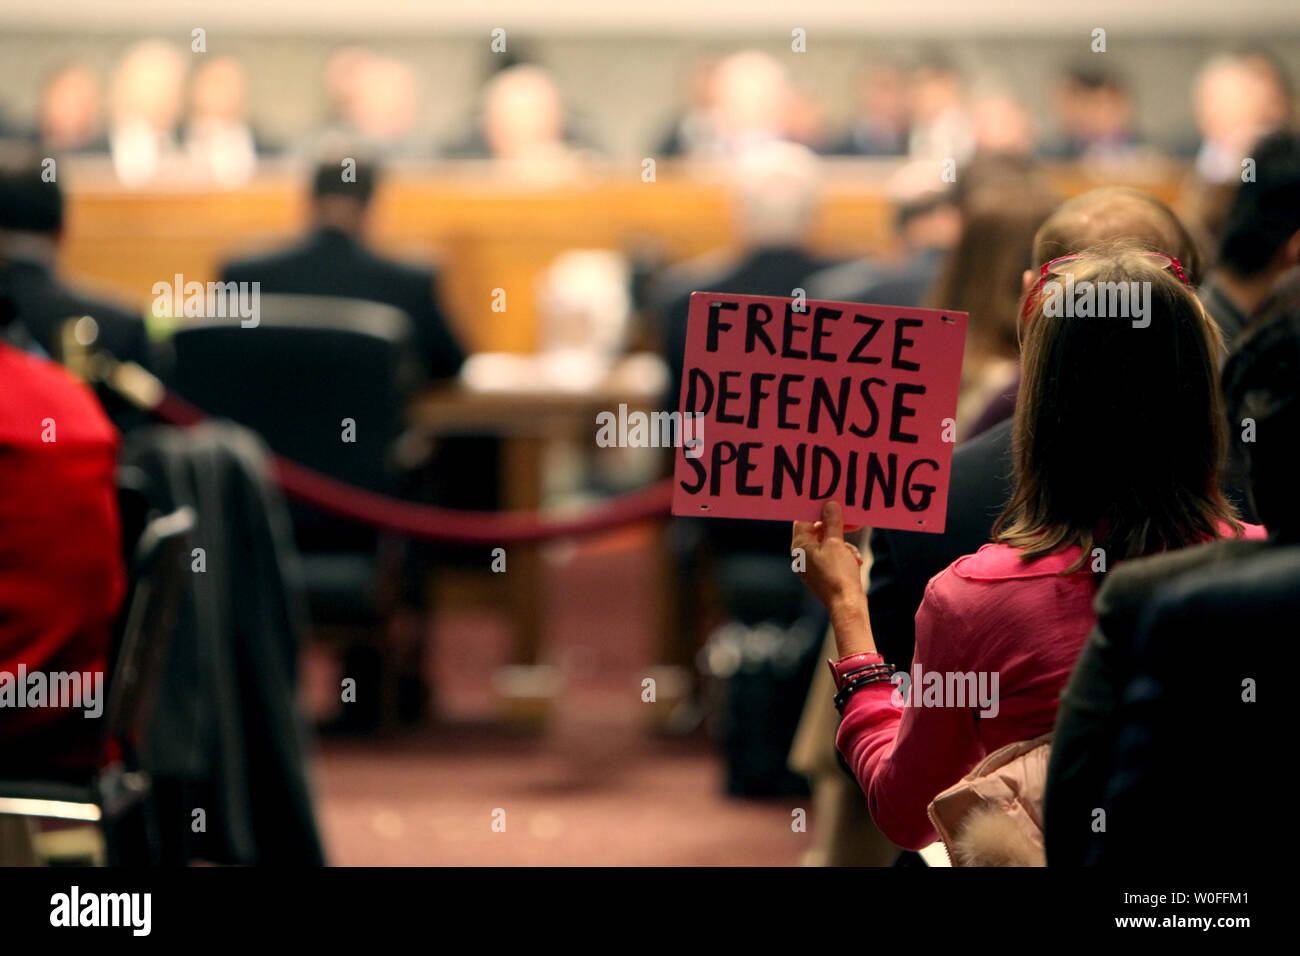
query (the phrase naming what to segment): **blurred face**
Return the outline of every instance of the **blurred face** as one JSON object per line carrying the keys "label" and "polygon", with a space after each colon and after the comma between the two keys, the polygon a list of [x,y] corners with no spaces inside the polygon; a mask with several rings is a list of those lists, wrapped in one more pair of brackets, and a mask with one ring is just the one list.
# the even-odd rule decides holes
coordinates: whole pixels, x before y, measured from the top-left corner
{"label": "blurred face", "polygon": [[1196,107],[1199,128],[1206,139],[1218,142],[1244,145],[1275,126],[1279,117],[1279,92],[1275,82],[1264,72],[1243,62],[1232,62],[1213,69],[1203,77],[1198,85]]}
{"label": "blurred face", "polygon": [[912,115],[921,122],[929,122],[934,120],[947,110],[960,103],[960,90],[955,76],[944,71],[929,69],[920,69],[913,76],[910,94]]}
{"label": "blurred face", "polygon": [[244,119],[246,98],[246,76],[241,65],[232,59],[224,58],[211,61],[195,75],[192,92],[192,112],[195,118],[211,119],[235,123]]}
{"label": "blurred face", "polygon": [[171,48],[158,44],[147,44],[129,53],[120,67],[114,83],[114,115],[119,122],[141,122],[156,130],[165,130],[174,126],[179,117],[182,102],[183,62]]}
{"label": "blurred face", "polygon": [[361,128],[382,140],[395,139],[410,131],[418,118],[418,100],[415,77],[406,64],[396,60],[375,59],[367,62],[361,69],[355,102],[354,122]]}
{"label": "blurred face", "polygon": [[905,122],[907,110],[906,80],[900,70],[892,68],[880,67],[867,70],[863,76],[860,91],[860,100],[862,112],[867,115],[889,123],[898,124]]}
{"label": "blurred face", "polygon": [[489,94],[485,117],[485,135],[494,155],[500,158],[514,158],[530,150],[559,143],[562,135],[562,110],[558,94],[548,78],[539,71],[525,70],[500,75]]}
{"label": "blurred face", "polygon": [[93,72],[84,68],[70,68],[54,77],[44,91],[40,111],[43,139],[48,143],[61,146],[74,145],[91,137],[98,129],[101,104],[101,93],[98,80]]}
{"label": "blurred face", "polygon": [[990,96],[977,101],[972,112],[978,147],[982,150],[1017,154],[1029,152],[1033,144],[1033,137],[1027,114],[1018,102],[1006,96]]}
{"label": "blurred face", "polygon": [[764,55],[753,53],[736,54],[724,62],[717,71],[714,99],[718,124],[725,133],[733,135],[740,133],[779,129],[784,121],[784,110],[789,100],[784,74],[777,63]]}

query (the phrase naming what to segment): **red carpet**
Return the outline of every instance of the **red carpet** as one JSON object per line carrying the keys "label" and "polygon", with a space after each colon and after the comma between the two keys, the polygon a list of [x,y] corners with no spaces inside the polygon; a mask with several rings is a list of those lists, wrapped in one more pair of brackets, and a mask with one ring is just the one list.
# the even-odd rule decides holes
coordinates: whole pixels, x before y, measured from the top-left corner
{"label": "red carpet", "polygon": [[[626,534],[575,549],[554,550],[548,563],[548,660],[567,675],[548,728],[537,735],[516,735],[481,720],[494,709],[490,675],[505,660],[506,621],[486,612],[446,614],[434,625],[434,664],[443,724],[395,740],[327,741],[316,763],[318,806],[330,861],[337,865],[794,865],[807,847],[810,834],[791,831],[791,809],[810,806],[808,798],[770,801],[736,800],[721,794],[722,764],[706,739],[662,740],[649,731],[652,704],[640,701],[640,681],[653,661],[654,625],[648,582],[653,556],[645,534]],[[504,832],[493,832],[495,810],[504,810]]]}

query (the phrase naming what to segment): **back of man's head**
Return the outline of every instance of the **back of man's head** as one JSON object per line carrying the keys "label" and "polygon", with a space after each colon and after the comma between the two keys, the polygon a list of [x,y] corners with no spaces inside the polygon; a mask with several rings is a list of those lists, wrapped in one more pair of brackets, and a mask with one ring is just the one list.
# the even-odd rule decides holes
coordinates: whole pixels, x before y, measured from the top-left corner
{"label": "back of man's head", "polygon": [[1238,187],[1223,223],[1217,264],[1241,277],[1253,277],[1261,274],[1277,263],[1279,255],[1300,231],[1300,136],[1285,131],[1268,135],[1256,145],[1248,158],[1253,161],[1254,181],[1244,181]]}
{"label": "back of man's head", "polygon": [[1300,444],[1300,275],[1283,283],[1258,310],[1248,331],[1240,340],[1223,371],[1224,392],[1229,419],[1230,440],[1241,441],[1249,467],[1251,493],[1258,514],[1269,531],[1290,542],[1300,542],[1300,498],[1295,494],[1294,451]]}
{"label": "back of man's head", "polygon": [[1039,266],[1058,257],[1079,253],[1099,242],[1126,241],[1145,251],[1160,252],[1178,259],[1190,284],[1195,287],[1201,281],[1201,257],[1193,237],[1169,206],[1159,199],[1141,190],[1128,187],[1104,187],[1089,191],[1065,202],[1043,224],[1034,238],[1034,261]]}
{"label": "back of man's head", "polygon": [[329,197],[345,197],[356,201],[363,207],[367,206],[372,198],[378,174],[375,165],[367,160],[347,157],[318,163],[313,177],[311,194],[314,201]]}
{"label": "back of man's head", "polygon": [[820,177],[819,162],[807,147],[787,142],[770,142],[748,148],[737,158],[733,180],[740,228],[745,241],[751,245],[800,245],[804,241],[816,208]]}
{"label": "back of man's head", "polygon": [[15,166],[0,168],[0,231],[55,236],[62,230],[64,217],[64,199],[58,182],[46,175],[44,167],[39,164],[26,162]]}

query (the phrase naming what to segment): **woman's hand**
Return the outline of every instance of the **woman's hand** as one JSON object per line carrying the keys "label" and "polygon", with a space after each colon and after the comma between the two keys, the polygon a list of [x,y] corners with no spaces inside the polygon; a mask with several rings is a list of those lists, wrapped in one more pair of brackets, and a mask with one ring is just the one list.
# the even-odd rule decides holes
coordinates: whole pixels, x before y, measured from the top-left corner
{"label": "woman's hand", "polygon": [[844,540],[843,513],[837,501],[827,501],[823,506],[821,521],[812,522],[794,522],[791,548],[796,557],[802,548],[804,570],[800,575],[804,583],[828,609],[841,655],[875,651],[867,614],[866,596],[861,581],[860,570],[863,560],[857,548]]}

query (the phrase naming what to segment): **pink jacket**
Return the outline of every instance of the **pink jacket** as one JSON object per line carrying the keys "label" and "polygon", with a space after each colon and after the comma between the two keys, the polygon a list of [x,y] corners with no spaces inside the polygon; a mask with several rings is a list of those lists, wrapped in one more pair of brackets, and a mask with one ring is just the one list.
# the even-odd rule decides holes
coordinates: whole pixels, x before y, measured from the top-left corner
{"label": "pink jacket", "polygon": [[[1015,548],[989,543],[932,578],[916,618],[916,639],[913,672],[942,674],[945,685],[956,691],[949,674],[973,672],[962,691],[980,684],[996,692],[995,703],[982,717],[980,703],[954,707],[952,695],[929,707],[922,694],[925,680],[912,691],[913,706],[900,706],[898,690],[891,684],[872,684],[849,698],[836,742],[867,796],[871,817],[888,839],[907,849],[921,849],[938,839],[925,810],[931,800],[998,748],[1052,731],[1059,697],[1095,620],[1092,604],[1095,588],[1090,568],[1065,577],[1058,574],[1080,555],[1077,547],[1025,563]],[[1246,525],[1247,538],[1264,537],[1262,527]]]}

